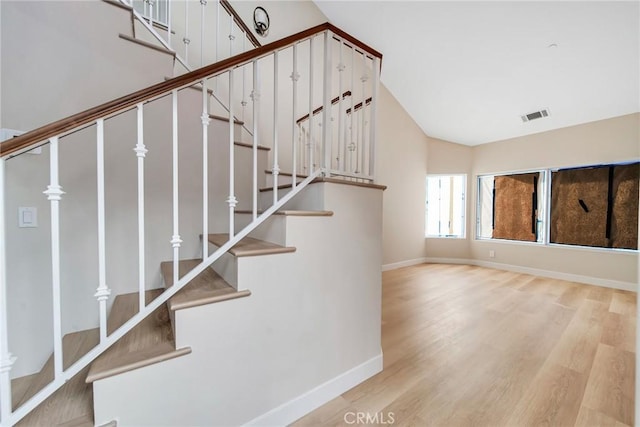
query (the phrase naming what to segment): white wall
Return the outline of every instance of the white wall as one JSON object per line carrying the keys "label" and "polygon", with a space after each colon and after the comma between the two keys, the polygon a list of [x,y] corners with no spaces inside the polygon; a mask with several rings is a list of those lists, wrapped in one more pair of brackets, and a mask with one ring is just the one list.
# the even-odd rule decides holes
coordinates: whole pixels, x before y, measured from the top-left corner
{"label": "white wall", "polygon": [[330,183],[311,184],[320,189],[313,207],[335,211],[332,217],[287,217],[284,244],[297,247],[296,253],[238,258],[238,288],[251,290],[252,294],[246,298],[182,310],[176,312],[176,343],[178,347],[191,346],[192,354],[94,382],[95,420],[97,425],[116,419],[122,425],[241,425],[253,420],[256,425],[286,425],[316,407],[337,396],[382,369],[381,338],[381,277],[379,269],[381,258],[382,190]]}

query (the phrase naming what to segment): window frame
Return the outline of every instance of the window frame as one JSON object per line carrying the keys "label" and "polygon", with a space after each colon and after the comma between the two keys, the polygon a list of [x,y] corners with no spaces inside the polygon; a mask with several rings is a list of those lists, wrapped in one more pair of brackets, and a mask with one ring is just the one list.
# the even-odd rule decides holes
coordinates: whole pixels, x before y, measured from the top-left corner
{"label": "window frame", "polygon": [[[633,159],[624,161],[581,165],[556,167],[537,169],[528,169],[495,173],[484,173],[475,175],[476,183],[476,210],[475,215],[476,223],[474,240],[482,242],[491,242],[528,245],[544,246],[557,248],[572,249],[585,251],[635,253],[640,252],[640,245],[638,249],[617,248],[613,248],[555,243],[550,241],[551,217],[551,200],[552,176],[553,172],[564,170],[599,167],[628,165],[636,163],[640,163],[640,159]],[[544,209],[544,213],[542,217],[543,223],[541,229],[542,237],[540,241],[533,242],[517,240],[482,237],[480,231],[482,202],[481,195],[481,178],[491,176],[495,177],[500,176],[518,174],[534,173],[539,172],[544,180],[544,192],[542,202]]]}
{"label": "window frame", "polygon": [[[467,197],[468,187],[467,174],[463,173],[444,173],[442,174],[427,174],[425,178],[425,218],[424,233],[425,239],[454,239],[463,240],[467,239]],[[461,223],[461,235],[434,235],[428,234],[428,200],[429,194],[428,190],[429,184],[429,178],[443,178],[446,177],[452,178],[457,177],[462,177],[462,193],[461,197],[462,205],[461,210],[462,214]]]}

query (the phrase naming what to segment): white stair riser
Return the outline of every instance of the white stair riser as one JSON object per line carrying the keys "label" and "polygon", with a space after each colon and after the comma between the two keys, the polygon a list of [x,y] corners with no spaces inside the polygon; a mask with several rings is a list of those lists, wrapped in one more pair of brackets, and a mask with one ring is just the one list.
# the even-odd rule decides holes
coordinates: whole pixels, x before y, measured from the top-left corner
{"label": "white stair riser", "polygon": [[[282,215],[273,215],[265,220],[261,225],[248,234],[251,237],[280,245],[285,247],[286,235],[286,216]],[[239,231],[251,222],[252,218],[252,214],[237,214],[236,217],[235,228],[237,233]]]}
{"label": "white stair riser", "polygon": [[[234,256],[227,252],[214,262],[212,266],[213,270],[218,274],[231,286],[238,291],[238,259]],[[210,244],[210,247],[217,249],[217,246]]]}
{"label": "white stair riser", "polygon": [[[320,184],[312,184],[286,204],[284,205],[283,210],[324,210],[324,204],[323,195],[321,191]],[[260,192],[259,203],[260,209],[268,209],[273,203],[273,190]],[[290,188],[278,189],[278,198],[280,198],[292,189]]]}

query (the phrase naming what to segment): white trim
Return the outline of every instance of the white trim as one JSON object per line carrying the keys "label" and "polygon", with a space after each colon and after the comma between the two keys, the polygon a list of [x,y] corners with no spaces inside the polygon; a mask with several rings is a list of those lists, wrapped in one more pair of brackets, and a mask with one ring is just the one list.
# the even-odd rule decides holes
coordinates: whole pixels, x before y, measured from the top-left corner
{"label": "white trim", "polygon": [[451,258],[431,257],[425,258],[425,263],[442,264],[449,264],[474,265],[474,261],[469,259],[459,258]]}
{"label": "white trim", "polygon": [[245,426],[281,426],[290,424],[305,415],[373,376],[383,370],[383,356],[382,349],[378,355],[359,365],[285,403],[252,420],[245,424]]}
{"label": "white trim", "polygon": [[427,257],[422,257],[424,258],[420,258],[408,260],[382,265],[381,271],[387,271],[419,264],[423,264],[423,263],[427,262]]}
{"label": "white trim", "polygon": [[515,272],[549,278],[574,282],[628,291],[637,292],[639,285],[635,283],[575,274],[534,268],[509,264],[461,258],[448,258],[427,257],[389,264],[382,265],[382,271],[386,271],[409,266],[425,263],[448,264],[464,264]]}
{"label": "white trim", "polygon": [[484,267],[516,272],[550,278],[587,284],[628,291],[637,292],[637,284],[632,282],[627,282],[575,274],[559,272],[506,264],[478,260],[474,260],[473,265]]}

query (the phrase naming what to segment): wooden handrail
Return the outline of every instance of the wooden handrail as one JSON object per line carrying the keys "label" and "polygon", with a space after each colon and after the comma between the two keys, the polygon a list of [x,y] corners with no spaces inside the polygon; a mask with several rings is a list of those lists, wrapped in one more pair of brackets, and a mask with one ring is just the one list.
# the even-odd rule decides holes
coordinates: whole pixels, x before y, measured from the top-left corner
{"label": "wooden handrail", "polygon": [[[45,143],[49,138],[67,133],[91,124],[100,118],[106,118],[132,108],[136,105],[169,94],[172,90],[179,89],[198,83],[204,79],[262,57],[314,35],[328,30],[343,37],[363,49],[370,49],[366,45],[329,23],[324,23],[279,40],[201,68],[185,74],[140,90],[33,130],[19,136],[0,143],[0,156],[5,156],[37,144]],[[381,54],[372,49],[367,53],[381,58]]]}
{"label": "wooden handrail", "polygon": [[[309,114],[307,114],[296,120],[296,124],[298,124],[305,120],[309,118]],[[317,107],[319,108],[314,109],[312,113],[314,116],[318,113],[322,111],[323,111],[324,106]],[[336,97],[331,100],[331,105],[334,105],[339,102],[340,96]],[[343,99],[347,97],[352,95],[351,91],[347,91],[342,94]]]}
{"label": "wooden handrail", "polygon": [[262,46],[258,39],[255,36],[236,11],[228,1],[229,0],[220,0],[220,5],[226,10],[228,14],[232,16],[237,25],[242,29],[246,36],[256,48]]}

